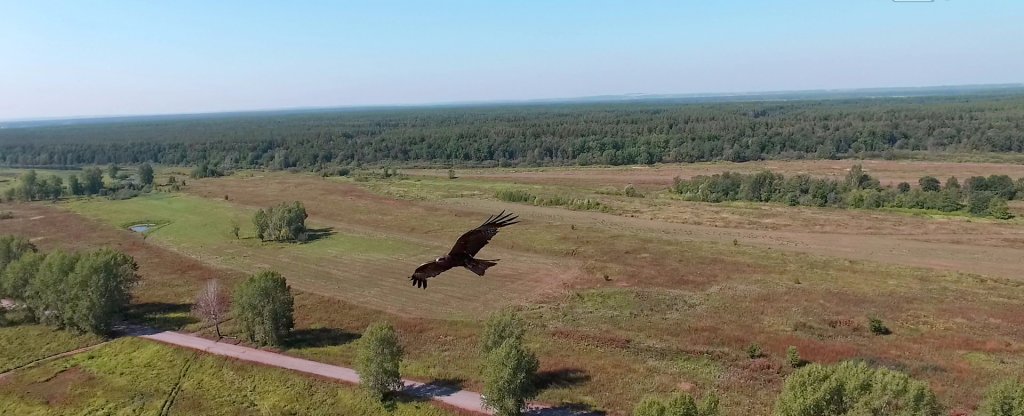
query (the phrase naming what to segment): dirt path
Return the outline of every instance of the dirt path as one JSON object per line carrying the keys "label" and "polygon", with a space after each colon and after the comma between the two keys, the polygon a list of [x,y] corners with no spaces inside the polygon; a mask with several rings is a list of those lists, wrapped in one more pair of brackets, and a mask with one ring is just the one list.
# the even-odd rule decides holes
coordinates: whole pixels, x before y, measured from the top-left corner
{"label": "dirt path", "polygon": [[[359,384],[359,377],[355,370],[349,368],[326,364],[253,348],[219,342],[191,335],[170,331],[147,333],[152,331],[134,331],[142,338],[197,350],[207,353],[299,372],[350,383]],[[480,394],[435,384],[417,382],[403,379],[403,393],[412,396],[437,401],[456,408],[476,413],[489,415],[493,413],[484,408]],[[591,413],[579,412],[564,408],[554,408],[534,403],[527,414],[550,416],[575,415],[586,415]]]}

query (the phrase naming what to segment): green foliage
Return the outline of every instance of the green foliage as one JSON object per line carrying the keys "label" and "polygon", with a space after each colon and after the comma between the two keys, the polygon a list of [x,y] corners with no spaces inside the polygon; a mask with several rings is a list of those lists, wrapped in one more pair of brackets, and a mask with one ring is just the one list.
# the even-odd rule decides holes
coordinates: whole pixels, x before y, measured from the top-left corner
{"label": "green foliage", "polygon": [[750,359],[754,359],[759,358],[763,356],[763,352],[761,347],[758,344],[754,343],[748,346],[746,350],[747,355]]}
{"label": "green foliage", "polygon": [[16,186],[6,189],[4,197],[7,200],[31,201],[38,200],[56,200],[65,194],[62,177],[55,175],[50,175],[47,177],[40,177],[35,170],[30,170],[20,175],[19,182]]}
{"label": "green foliage", "polygon": [[502,416],[516,416],[521,414],[527,400],[534,398],[537,392],[534,382],[534,378],[539,367],[539,362],[534,354],[523,347],[521,340],[514,337],[506,340],[498,347],[487,354],[483,366],[484,387],[483,392],[484,397],[483,401],[486,406],[494,411],[495,415]]}
{"label": "green foliage", "polygon": [[0,273],[0,297],[8,298],[23,301],[30,283],[37,275],[40,265],[45,257],[45,255],[34,252],[28,252],[8,264]]}
{"label": "green foliage", "polygon": [[144,163],[139,166],[139,176],[140,182],[144,185],[152,185],[154,182],[154,170],[152,166],[148,163]]}
{"label": "green foliage", "polygon": [[138,266],[132,257],[111,249],[104,248],[81,256],[75,266],[74,272],[68,278],[68,288],[73,295],[69,316],[64,316],[65,326],[91,333],[105,335],[109,333],[115,320],[131,300],[130,290],[139,279],[137,273]]}
{"label": "green foliage", "polygon": [[872,333],[876,335],[887,335],[891,333],[890,329],[885,325],[881,319],[874,317],[869,317],[869,328]]}
{"label": "green foliage", "polygon": [[990,200],[986,213],[993,218],[1006,220],[1014,217],[1009,211],[1009,208],[1006,200],[1000,197],[995,197]]}
{"label": "green foliage", "polygon": [[77,175],[73,175],[68,178],[68,190],[71,195],[79,196],[85,194],[85,189],[82,183]]}
{"label": "green foliage", "polygon": [[717,416],[719,413],[719,402],[717,396],[713,394],[707,395],[699,406],[690,394],[680,393],[673,397],[667,402],[663,402],[655,398],[647,398],[640,402],[634,410],[633,415],[636,416]]}
{"label": "green foliage", "polygon": [[919,179],[919,185],[922,191],[929,192],[937,192],[941,190],[941,185],[940,180],[936,178],[931,176],[925,176]]}
{"label": "green foliage", "polygon": [[906,182],[900,182],[897,186],[897,192],[901,194],[906,194],[904,193],[910,192],[911,188],[910,184]]}
{"label": "green foliage", "polygon": [[796,371],[787,378],[782,391],[778,397],[773,412],[774,416],[826,416],[857,415],[925,416],[939,416],[942,410],[935,395],[925,382],[915,380],[902,373],[886,369],[874,369],[863,363],[845,362],[835,365],[827,366],[811,364]]}
{"label": "green foliage", "polygon": [[92,195],[100,193],[104,186],[103,179],[103,172],[97,166],[83,169],[82,180],[85,195]]}
{"label": "green foliage", "polygon": [[111,179],[117,179],[120,168],[115,164],[110,164],[107,171],[108,175]]}
{"label": "green foliage", "polygon": [[1024,416],[1024,383],[1013,380],[1010,380],[994,385],[987,393],[975,416]]}
{"label": "green foliage", "polygon": [[801,366],[803,362],[796,347],[794,346],[789,346],[787,349],[787,361],[789,365],[793,368],[797,368]]}
{"label": "green foliage", "polygon": [[633,197],[640,198],[644,197],[644,194],[635,188],[635,186],[631,184],[625,185],[625,187],[623,192],[625,196],[629,197]]}
{"label": "green foliage", "polygon": [[211,165],[206,159],[198,162],[197,166],[191,171],[190,175],[193,179],[197,179],[211,177],[217,177],[224,176],[224,172],[215,166]]}
{"label": "green foliage", "polygon": [[504,342],[511,339],[521,343],[525,334],[525,322],[513,309],[505,309],[494,313],[489,317],[486,323],[480,339],[480,351],[485,355],[497,348]]}
{"label": "green foliage", "polygon": [[302,203],[297,201],[292,203],[283,203],[277,206],[259,210],[254,214],[253,221],[257,236],[263,241],[304,241],[306,237],[305,219],[309,217]]}
{"label": "green foliage", "polygon": [[496,192],[495,197],[500,200],[508,202],[531,203],[536,199],[536,196],[527,191],[519,189],[501,189]]}
{"label": "green foliage", "polygon": [[23,300],[28,311],[33,314],[36,320],[44,324],[102,335],[108,335],[113,324],[131,300],[130,290],[138,280],[137,265],[132,257],[111,249],[106,248],[81,254],[56,250],[46,255],[27,255],[4,270],[3,277],[4,286],[10,289],[18,299]]}
{"label": "green foliage", "polygon": [[422,162],[497,165],[614,165],[728,160],[737,162],[768,158],[894,157],[908,151],[1022,152],[1024,141],[1015,128],[1024,121],[1024,98],[1019,93],[979,94],[967,99],[957,96],[830,100],[812,99],[714,103],[689,101],[512,106],[375,111],[322,111],[240,117],[233,115],[196,119],[178,119],[10,129],[0,130],[0,163],[42,165],[133,164],[147,161],[171,165],[195,165],[204,161],[235,160],[238,168],[312,169],[323,164]]}
{"label": "green foliage", "polygon": [[7,265],[28,253],[37,251],[36,247],[27,239],[23,237],[13,236],[0,236],[0,271],[2,271]]}
{"label": "green foliage", "polygon": [[261,345],[281,345],[295,324],[293,318],[294,302],[293,297],[287,284],[286,279],[276,272],[264,271],[252,276],[242,283],[235,289],[233,303],[235,317],[242,332],[249,341]]}
{"label": "green foliage", "polygon": [[399,370],[403,354],[396,332],[390,324],[382,322],[371,326],[362,334],[356,360],[356,369],[360,377],[360,384],[377,397],[382,398],[390,393],[401,389],[402,385]]}

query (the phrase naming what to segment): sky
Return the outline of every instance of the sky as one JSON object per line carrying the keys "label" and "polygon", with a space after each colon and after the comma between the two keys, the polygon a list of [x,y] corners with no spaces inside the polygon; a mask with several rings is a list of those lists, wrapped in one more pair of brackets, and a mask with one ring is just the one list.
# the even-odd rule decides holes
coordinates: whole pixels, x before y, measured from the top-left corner
{"label": "sky", "polygon": [[490,1],[486,0],[258,1],[92,1],[0,0],[0,120],[113,115],[188,113],[310,107],[418,104],[578,97],[637,93],[656,94],[714,93],[1009,83],[1024,82],[1024,2],[1017,0],[935,0],[927,3],[886,0],[669,0],[665,1],[545,0]]}

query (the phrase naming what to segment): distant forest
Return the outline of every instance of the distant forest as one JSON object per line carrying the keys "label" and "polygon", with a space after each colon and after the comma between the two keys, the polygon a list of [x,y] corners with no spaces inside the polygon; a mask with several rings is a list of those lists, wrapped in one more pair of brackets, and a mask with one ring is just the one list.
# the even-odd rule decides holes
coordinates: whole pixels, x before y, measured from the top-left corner
{"label": "distant forest", "polygon": [[222,170],[261,167],[276,169],[319,169],[329,166],[413,164],[487,166],[596,164],[613,165],[726,160],[874,157],[896,157],[909,151],[957,152],[1024,152],[1024,96],[1019,93],[968,96],[703,103],[656,102],[551,104],[393,109],[300,111],[128,119],[112,121],[0,129],[0,164],[11,166],[77,166],[97,164],[153,162],[172,165],[197,165],[204,163]]}

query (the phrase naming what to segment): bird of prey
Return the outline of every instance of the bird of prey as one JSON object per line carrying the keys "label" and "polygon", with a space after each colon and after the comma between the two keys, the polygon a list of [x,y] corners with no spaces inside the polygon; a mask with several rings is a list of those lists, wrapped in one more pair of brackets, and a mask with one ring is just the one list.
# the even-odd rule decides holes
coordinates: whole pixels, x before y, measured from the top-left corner
{"label": "bird of prey", "polygon": [[463,234],[456,242],[448,254],[433,261],[419,266],[411,276],[413,286],[425,289],[427,285],[427,280],[455,267],[463,267],[482,277],[488,268],[495,265],[498,260],[482,260],[474,257],[498,232],[500,228],[517,223],[518,217],[503,211],[496,216],[491,216],[480,226]]}

